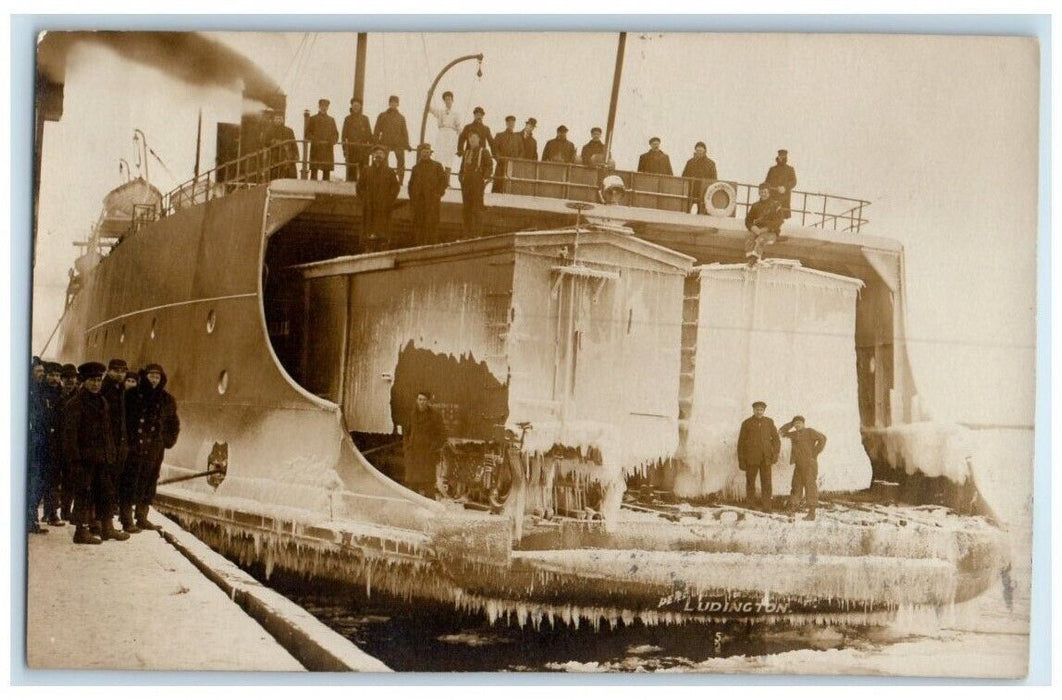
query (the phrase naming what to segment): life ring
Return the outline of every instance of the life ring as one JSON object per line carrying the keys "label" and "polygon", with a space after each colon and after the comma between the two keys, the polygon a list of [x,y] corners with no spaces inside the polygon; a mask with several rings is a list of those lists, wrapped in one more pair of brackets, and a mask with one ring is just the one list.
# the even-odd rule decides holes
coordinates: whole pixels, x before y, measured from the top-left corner
{"label": "life ring", "polygon": [[730,183],[723,181],[716,181],[704,188],[703,201],[705,209],[709,215],[719,217],[732,217],[735,212],[737,199],[735,187]]}

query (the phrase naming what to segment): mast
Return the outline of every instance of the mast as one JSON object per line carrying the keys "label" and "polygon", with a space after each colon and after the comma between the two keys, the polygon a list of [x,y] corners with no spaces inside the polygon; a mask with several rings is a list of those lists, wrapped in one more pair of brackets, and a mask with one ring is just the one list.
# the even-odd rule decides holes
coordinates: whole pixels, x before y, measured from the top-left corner
{"label": "mast", "polygon": [[198,113],[196,147],[196,154],[194,166],[194,176],[197,181],[200,173],[201,140],[202,132],[202,110],[200,109]]}
{"label": "mast", "polygon": [[606,161],[611,160],[611,145],[613,140],[615,120],[616,114],[625,48],[626,36],[626,32],[620,32],[618,42],[613,83],[606,129]]}
{"label": "mast", "polygon": [[364,104],[364,97],[365,76],[367,45],[367,33],[359,32],[357,35],[356,58],[353,91],[352,98]]}

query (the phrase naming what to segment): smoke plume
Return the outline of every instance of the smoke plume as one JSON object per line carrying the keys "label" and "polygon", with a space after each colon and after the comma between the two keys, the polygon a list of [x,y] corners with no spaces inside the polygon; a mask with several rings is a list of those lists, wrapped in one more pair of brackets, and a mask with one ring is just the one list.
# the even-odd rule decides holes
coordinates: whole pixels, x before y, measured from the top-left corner
{"label": "smoke plume", "polygon": [[282,104],[283,94],[275,81],[249,59],[217,41],[195,32],[153,32],[79,31],[75,32],[47,32],[38,44],[38,71],[53,83],[65,83],[65,74],[71,49],[79,43],[102,46],[129,60],[159,69],[166,74],[190,85],[207,87],[214,86],[232,89],[241,89],[245,98],[256,100],[271,106]]}

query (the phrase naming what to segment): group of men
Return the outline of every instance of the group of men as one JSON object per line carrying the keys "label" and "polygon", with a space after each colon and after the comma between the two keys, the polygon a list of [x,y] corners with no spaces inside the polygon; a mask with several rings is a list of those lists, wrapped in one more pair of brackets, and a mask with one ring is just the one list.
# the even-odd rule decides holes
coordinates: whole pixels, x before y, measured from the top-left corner
{"label": "group of men", "polygon": [[[42,534],[49,532],[40,522],[56,528],[73,523],[75,544],[99,544],[104,540],[122,541],[143,530],[159,529],[148,519],[165,450],[175,445],[180,428],[176,402],[166,388],[167,378],[162,365],[151,363],[134,373],[123,359],[112,359],[106,366],[98,362],[85,362],[78,367],[33,358],[29,408],[29,456],[27,486],[27,526],[29,533]],[[117,515],[122,530],[115,529],[114,519]]]}
{"label": "group of men", "polygon": [[743,421],[740,429],[737,448],[739,468],[746,474],[746,501],[752,508],[756,501],[756,483],[759,478],[762,499],[761,508],[769,514],[772,510],[772,469],[779,457],[781,446],[780,437],[792,440],[790,463],[795,465],[787,508],[791,512],[798,509],[802,498],[808,510],[805,520],[815,520],[818,498],[818,468],[817,457],[825,447],[827,439],[824,434],[807,426],[804,416],[798,415],[780,428],[776,428],[773,420],[765,415],[767,405],[762,400],[752,403],[753,415]]}

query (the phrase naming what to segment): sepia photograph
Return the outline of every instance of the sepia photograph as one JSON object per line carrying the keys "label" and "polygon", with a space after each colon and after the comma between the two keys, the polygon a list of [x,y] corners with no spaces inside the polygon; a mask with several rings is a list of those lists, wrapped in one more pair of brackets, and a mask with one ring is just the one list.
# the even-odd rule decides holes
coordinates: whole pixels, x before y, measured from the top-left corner
{"label": "sepia photograph", "polygon": [[13,502],[24,505],[25,647],[27,671],[478,672],[872,677],[1024,680],[1030,668],[1034,493],[1042,43],[1036,35],[659,31],[464,31],[363,31],[353,16],[329,30],[182,31],[57,28],[33,34],[33,139],[30,347],[13,346],[13,366],[26,371],[25,475]]}

